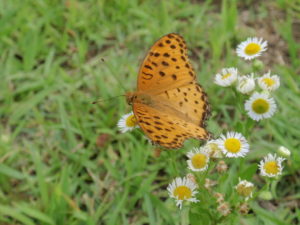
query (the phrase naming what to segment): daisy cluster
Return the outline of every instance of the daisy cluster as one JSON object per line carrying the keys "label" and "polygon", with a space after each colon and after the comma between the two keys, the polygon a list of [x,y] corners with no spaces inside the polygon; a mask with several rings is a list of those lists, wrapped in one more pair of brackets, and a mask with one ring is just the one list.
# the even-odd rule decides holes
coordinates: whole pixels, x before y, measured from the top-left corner
{"label": "daisy cluster", "polygon": [[[187,158],[188,158],[187,163],[189,169],[195,172],[202,172],[208,169],[210,158],[214,159],[218,159],[226,157],[229,158],[237,158],[246,156],[249,151],[249,146],[248,142],[245,137],[241,134],[236,132],[228,132],[224,136],[222,133],[218,139],[211,140],[206,143],[203,147],[194,148],[186,154]],[[223,172],[227,170],[227,166],[224,161],[220,161],[218,165],[217,164],[217,169],[219,172]]]}
{"label": "daisy cluster", "polygon": [[[198,186],[196,178],[192,173],[205,173],[210,167],[212,172],[214,169],[220,174],[225,172],[228,170],[228,166],[225,161],[219,159],[228,158],[239,158],[244,157],[249,153],[250,147],[249,143],[241,133],[235,132],[228,132],[225,134],[221,134],[218,139],[209,140],[204,146],[192,149],[186,154],[187,158],[187,168],[192,172],[183,177],[177,177],[169,184],[167,189],[170,197],[175,199],[176,205],[181,209],[184,201],[196,203],[200,201],[196,197]],[[269,154],[261,160],[258,166],[259,167],[261,176],[271,177],[269,178],[277,177],[282,174],[283,167],[282,164],[286,157],[290,157],[290,151],[281,145],[277,152],[280,156]],[[240,179],[238,184],[235,186],[236,192],[239,195],[246,201],[252,198],[252,194],[254,189],[254,184],[246,180],[242,180]],[[134,114],[131,112],[120,118],[118,125],[119,129],[122,133],[130,131],[138,127]],[[217,205],[218,203],[217,211],[224,216],[226,216],[231,213],[231,209],[229,203],[224,200],[224,195],[220,193],[215,192],[212,194],[216,197]],[[218,183],[209,179],[205,179],[204,187],[210,191],[212,187]],[[239,211],[245,213],[247,212],[248,206],[241,203]],[[216,165],[211,167],[209,162],[219,160],[219,162],[211,165]]]}
{"label": "daisy cluster", "polygon": [[[192,172],[183,177],[177,177],[169,184],[167,189],[170,197],[175,199],[177,206],[181,209],[184,201],[196,203],[200,201],[196,197],[198,186],[196,177],[198,173],[206,174],[205,171],[210,170],[210,172],[216,171],[221,174],[228,170],[228,166],[222,158],[239,158],[244,157],[249,153],[250,147],[249,143],[241,133],[235,132],[228,132],[225,134],[221,134],[219,138],[207,142],[204,146],[192,149],[186,154],[187,158],[187,167]],[[260,161],[258,165],[260,171],[260,175],[265,177],[276,178],[282,174],[283,167],[282,162],[286,159],[281,156],[286,157],[290,156],[290,152],[286,147],[280,146],[277,152],[280,156],[269,154]],[[239,206],[238,211],[242,214],[247,214],[249,208],[246,202],[253,197],[255,186],[252,182],[239,178],[239,182],[236,184],[235,188],[237,195],[241,196],[243,200]],[[204,186],[208,191],[212,193],[215,198],[218,205],[217,211],[224,216],[226,216],[231,213],[231,208],[229,203],[224,200],[224,194],[212,191],[212,187],[218,184],[218,182],[206,178]],[[211,161],[215,162],[219,159],[218,163],[213,163],[210,165]]]}
{"label": "daisy cluster", "polygon": [[[249,117],[256,121],[272,117],[276,111],[277,107],[274,99],[271,95],[272,92],[279,88],[280,84],[280,80],[279,76],[275,74],[271,74],[271,70],[261,75],[256,74],[252,72],[248,74],[244,75],[240,75],[237,68],[230,67],[232,68],[223,68],[220,73],[216,74],[214,81],[217,85],[224,87],[234,86],[238,92],[250,96],[245,102],[244,107]],[[253,38],[249,38],[245,41],[239,44],[236,50],[238,56],[242,57],[246,60],[251,60],[256,58],[260,56],[263,52],[267,50],[267,41],[255,37]],[[256,90],[256,87],[259,87],[259,90]]]}
{"label": "daisy cluster", "polygon": [[[188,159],[187,164],[188,169],[193,173],[200,173],[206,171],[209,167],[210,159],[214,160],[226,157],[229,158],[233,158],[244,157],[249,151],[249,145],[246,139],[242,134],[234,132],[229,132],[226,134],[221,136],[217,139],[208,141],[204,146],[198,148],[194,148],[189,151],[186,155]],[[194,202],[200,201],[194,196],[198,193],[196,190],[198,187],[196,179],[194,175],[190,173],[185,178],[178,177],[173,180],[169,185],[167,189],[170,197],[175,199],[177,207],[182,208],[183,201]],[[219,193],[215,193],[219,207],[216,209],[224,216],[228,215],[231,211],[228,203],[224,201],[223,195]],[[220,173],[225,172],[228,168],[227,164],[221,159],[216,165],[216,170]],[[243,191],[240,187],[238,190],[243,193],[244,198],[248,198],[252,196],[252,188],[250,192],[247,184],[247,191]],[[212,186],[216,185],[216,183],[207,179],[205,186],[209,191]]]}

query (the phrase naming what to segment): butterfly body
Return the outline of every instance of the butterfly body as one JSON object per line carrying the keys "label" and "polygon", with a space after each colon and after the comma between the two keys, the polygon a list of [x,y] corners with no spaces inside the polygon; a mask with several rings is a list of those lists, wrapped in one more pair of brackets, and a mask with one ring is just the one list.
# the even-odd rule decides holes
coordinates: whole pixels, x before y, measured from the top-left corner
{"label": "butterfly body", "polygon": [[157,41],[151,48],[148,54],[145,58],[142,64],[139,72],[137,88],[136,92],[126,94],[127,102],[132,105],[134,114],[139,125],[143,131],[152,142],[167,148],[178,148],[182,146],[184,141],[189,138],[194,138],[202,140],[208,140],[209,134],[204,127],[204,123],[209,113],[209,106],[207,100],[207,96],[200,85],[197,83],[195,73],[188,59],[186,44],[182,37],[177,34],[168,34]]}

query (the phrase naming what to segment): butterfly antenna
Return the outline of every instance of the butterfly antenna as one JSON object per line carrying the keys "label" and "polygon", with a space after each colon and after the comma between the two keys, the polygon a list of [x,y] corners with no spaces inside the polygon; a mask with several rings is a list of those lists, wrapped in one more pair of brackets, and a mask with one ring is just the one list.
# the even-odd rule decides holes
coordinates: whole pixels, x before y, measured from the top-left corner
{"label": "butterfly antenna", "polygon": [[121,79],[119,74],[116,74],[115,67],[115,65],[112,65],[105,60],[106,59],[101,57],[100,60],[102,64],[106,66],[106,67],[109,71],[110,73],[115,79],[120,87],[124,90],[126,90],[125,86],[124,85],[124,78],[125,78],[127,77],[122,77]]}
{"label": "butterfly antenna", "polygon": [[126,96],[124,94],[122,95],[116,96],[105,99],[100,98],[97,100],[92,102],[92,104],[96,104],[97,103],[106,101],[117,98],[122,96]]}

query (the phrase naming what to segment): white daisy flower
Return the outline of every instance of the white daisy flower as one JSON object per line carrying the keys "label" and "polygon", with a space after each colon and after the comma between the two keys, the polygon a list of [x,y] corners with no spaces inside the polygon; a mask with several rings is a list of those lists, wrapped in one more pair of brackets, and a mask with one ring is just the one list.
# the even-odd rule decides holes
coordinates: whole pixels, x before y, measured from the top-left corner
{"label": "white daisy flower", "polygon": [[253,74],[249,75],[247,75],[238,77],[237,88],[237,90],[243,94],[248,94],[254,90],[255,88],[255,80],[253,76]]}
{"label": "white daisy flower", "polygon": [[239,177],[239,182],[235,187],[235,188],[237,192],[240,196],[245,197],[245,200],[247,200],[252,197],[253,192],[254,188],[254,184],[250,182],[249,182],[246,180],[241,180]]}
{"label": "white daisy flower", "polygon": [[264,39],[255,37],[253,38],[249,38],[245,41],[239,44],[236,50],[238,56],[243,58],[247,60],[250,60],[255,58],[261,55],[261,53],[267,50],[267,41],[263,41],[263,40]]}
{"label": "white daisy flower", "polygon": [[194,148],[190,151],[187,154],[187,158],[188,156],[189,160],[187,160],[188,166],[188,168],[192,170],[193,171],[204,171],[208,168],[209,158],[209,154],[207,150],[208,149],[201,147],[203,148]]}
{"label": "white daisy flower", "polygon": [[186,178],[186,177],[183,178],[177,177],[169,184],[167,189],[171,198],[175,198],[176,202],[176,205],[179,206],[180,210],[182,208],[182,204],[184,200],[191,202],[200,202],[194,197],[198,192],[194,190],[197,188],[197,185],[192,181],[191,180]]}
{"label": "white daisy flower", "polygon": [[272,117],[275,112],[277,107],[275,101],[272,97],[269,97],[268,93],[260,93],[254,92],[248,101],[245,102],[245,110],[246,110],[249,117],[256,121]]}
{"label": "white daisy flower", "polygon": [[223,156],[223,155],[222,151],[218,146],[217,140],[211,140],[209,141],[208,141],[204,147],[204,148],[208,150],[207,151],[209,155],[210,158],[222,158]]}
{"label": "white daisy flower", "polygon": [[220,86],[227,87],[233,84],[237,79],[238,73],[236,68],[223,68],[221,72],[221,73],[216,74],[214,82],[218,85]]}
{"label": "white daisy flower", "polygon": [[130,113],[123,115],[118,122],[117,127],[118,125],[119,130],[123,133],[125,133],[125,132],[133,130],[133,129],[138,127],[136,120],[134,116],[133,112],[130,112]]}
{"label": "white daisy flower", "polygon": [[275,154],[273,155],[269,153],[263,160],[261,160],[259,165],[260,173],[263,176],[274,177],[282,174],[282,170],[283,168],[282,163],[285,159],[281,157],[277,157],[277,155]]}
{"label": "white daisy flower", "polygon": [[233,157],[243,157],[248,153],[249,149],[249,145],[247,141],[243,135],[239,133],[235,132],[227,132],[226,136],[222,135],[220,137],[217,141],[218,143],[219,148],[222,149],[223,153],[225,156],[230,158]]}
{"label": "white daisy flower", "polygon": [[280,85],[280,79],[278,75],[272,75],[271,77],[270,70],[269,72],[265,74],[261,77],[258,78],[258,85],[264,90],[269,91],[273,91],[277,89]]}

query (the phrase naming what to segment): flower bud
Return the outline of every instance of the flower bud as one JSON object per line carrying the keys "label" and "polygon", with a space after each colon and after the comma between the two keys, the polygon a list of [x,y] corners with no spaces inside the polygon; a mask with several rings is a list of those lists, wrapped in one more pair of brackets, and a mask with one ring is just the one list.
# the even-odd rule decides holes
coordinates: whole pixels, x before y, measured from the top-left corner
{"label": "flower bud", "polygon": [[224,202],[220,204],[217,209],[223,216],[226,216],[230,214],[231,210],[229,204],[230,203]]}
{"label": "flower bud", "polygon": [[186,176],[187,179],[191,181],[198,186],[196,179],[197,178],[193,175],[195,174],[190,173],[189,172]]}
{"label": "flower bud", "polygon": [[224,200],[224,194],[217,192],[216,191],[213,195],[217,200],[216,199],[217,203],[221,204],[219,203],[222,203]]}
{"label": "flower bud", "polygon": [[281,156],[285,157],[286,158],[290,157],[291,153],[289,149],[283,146],[280,146],[277,151],[277,153]]}
{"label": "flower bud", "polygon": [[237,88],[237,90],[243,94],[248,94],[254,90],[255,88],[255,81],[252,73],[251,75],[247,75],[238,77]]}
{"label": "flower bud", "polygon": [[212,140],[208,141],[206,145],[203,147],[208,151],[210,159],[211,158],[221,158],[223,157],[222,150],[219,148],[216,140]]}
{"label": "flower bud", "polygon": [[253,194],[254,187],[253,183],[249,182],[246,180],[241,180],[239,177],[239,183],[235,186],[237,187],[235,187],[238,194],[243,197],[247,200],[252,197],[252,192]]}
{"label": "flower bud", "polygon": [[264,65],[262,61],[257,59],[255,59],[252,65],[254,70],[257,71],[261,71],[264,67]]}
{"label": "flower bud", "polygon": [[204,187],[208,190],[211,190],[211,187],[215,186],[217,183],[217,181],[206,178],[205,181]]}
{"label": "flower bud", "polygon": [[273,197],[270,191],[262,191],[261,193],[260,191],[259,197],[260,199],[267,200],[272,200],[273,198]]}
{"label": "flower bud", "polygon": [[225,161],[221,160],[222,161],[219,161],[216,167],[217,171],[220,173],[226,172],[228,168],[227,163],[226,165]]}
{"label": "flower bud", "polygon": [[238,209],[239,213],[243,215],[247,215],[249,211],[249,205],[245,202],[244,202],[238,206]]}

